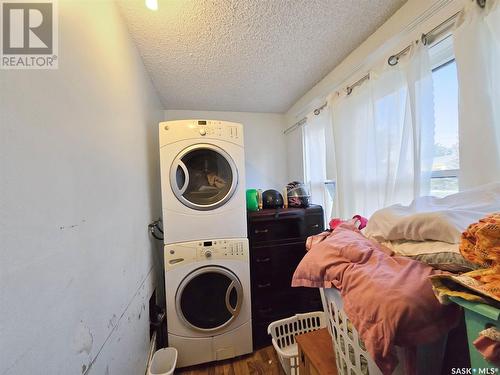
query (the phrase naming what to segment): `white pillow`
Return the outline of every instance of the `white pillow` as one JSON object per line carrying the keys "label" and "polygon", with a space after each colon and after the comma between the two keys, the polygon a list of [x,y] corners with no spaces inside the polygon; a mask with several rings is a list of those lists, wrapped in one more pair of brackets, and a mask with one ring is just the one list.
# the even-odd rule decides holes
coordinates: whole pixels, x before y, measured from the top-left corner
{"label": "white pillow", "polygon": [[471,224],[491,213],[500,211],[500,182],[496,182],[473,189],[448,196],[444,198],[438,198],[429,196],[417,198],[408,206],[398,204],[376,211],[369,220],[365,232],[367,236],[380,242],[386,240],[408,240],[419,241],[432,240],[458,244],[462,232]]}
{"label": "white pillow", "polygon": [[460,254],[458,244],[453,244],[445,242],[437,241],[385,241],[379,242],[383,245],[400,255],[409,256],[413,256],[425,254],[431,254],[435,253],[444,252],[455,253]]}

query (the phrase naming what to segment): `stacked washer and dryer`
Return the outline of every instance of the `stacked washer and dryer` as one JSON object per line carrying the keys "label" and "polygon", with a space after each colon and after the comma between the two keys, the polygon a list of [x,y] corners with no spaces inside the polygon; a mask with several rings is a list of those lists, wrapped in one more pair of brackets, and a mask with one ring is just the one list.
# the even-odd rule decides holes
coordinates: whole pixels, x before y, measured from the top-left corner
{"label": "stacked washer and dryer", "polygon": [[243,128],[241,124],[221,121],[198,120],[162,121],[159,128],[162,194],[162,208],[164,227],[164,252],[168,338],[169,345],[179,349],[178,368],[201,363],[230,358],[252,352],[249,253],[246,222],[244,151]]}

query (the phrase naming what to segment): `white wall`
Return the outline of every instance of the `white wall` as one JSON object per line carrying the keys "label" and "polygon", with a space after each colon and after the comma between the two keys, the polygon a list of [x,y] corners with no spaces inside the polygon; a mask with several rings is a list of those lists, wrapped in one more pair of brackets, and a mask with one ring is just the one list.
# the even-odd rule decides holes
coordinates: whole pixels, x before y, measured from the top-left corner
{"label": "white wall", "polygon": [[159,172],[157,124],[163,116],[162,108],[148,75],[113,2],[109,1],[59,0],[59,70],[0,71],[0,248],[0,374],[104,374],[137,375],[145,372],[149,343],[148,300],[156,279],[155,259],[159,250],[148,237],[147,224],[160,215]]}
{"label": "white wall", "polygon": [[270,113],[229,112],[211,111],[165,110],[165,120],[194,119],[207,119],[231,121],[244,124],[246,182],[247,188],[276,189],[281,191],[288,182],[287,177],[286,144],[283,132],[285,119],[283,115]]}
{"label": "white wall", "polygon": [[287,154],[287,173],[289,181],[304,181],[305,174],[304,171],[304,161],[303,154],[304,156],[303,137],[303,128],[299,126],[299,128],[285,135],[286,140]]}

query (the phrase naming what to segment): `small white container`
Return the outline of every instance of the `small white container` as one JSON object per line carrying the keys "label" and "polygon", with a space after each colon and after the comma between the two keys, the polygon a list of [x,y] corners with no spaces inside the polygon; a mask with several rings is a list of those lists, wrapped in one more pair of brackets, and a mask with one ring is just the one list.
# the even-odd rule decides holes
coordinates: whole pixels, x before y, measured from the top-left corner
{"label": "small white container", "polygon": [[178,353],[176,349],[172,347],[163,348],[156,351],[153,356],[150,365],[148,369],[148,375],[173,375],[176,366],[177,358]]}

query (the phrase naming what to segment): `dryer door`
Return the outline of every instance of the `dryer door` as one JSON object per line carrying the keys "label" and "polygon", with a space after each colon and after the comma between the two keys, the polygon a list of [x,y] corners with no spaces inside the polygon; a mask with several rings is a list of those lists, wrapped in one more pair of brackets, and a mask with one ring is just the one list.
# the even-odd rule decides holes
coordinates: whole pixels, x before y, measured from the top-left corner
{"label": "dryer door", "polygon": [[243,289],[239,280],[235,274],[225,268],[217,266],[207,266],[198,269],[186,276],[179,286],[176,295],[176,307],[177,313],[181,320],[190,328],[203,331],[215,331],[227,326],[237,317],[240,311],[243,300]]}
{"label": "dryer door", "polygon": [[197,144],[187,148],[177,155],[171,167],[170,174],[170,182],[172,190],[175,195],[185,206],[198,210],[213,210],[223,205],[229,200],[236,190],[238,179],[238,173],[234,162],[230,155],[219,147],[209,144]]}

